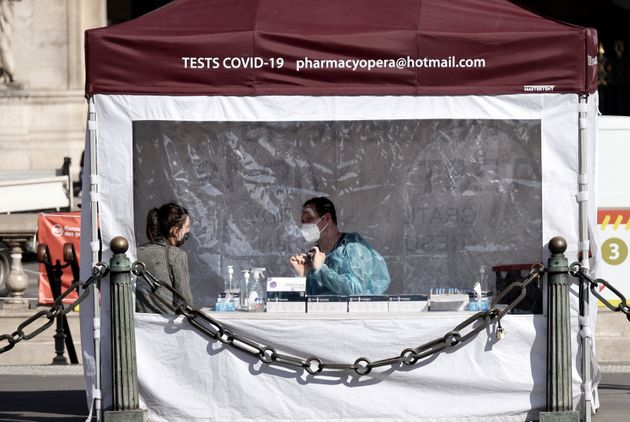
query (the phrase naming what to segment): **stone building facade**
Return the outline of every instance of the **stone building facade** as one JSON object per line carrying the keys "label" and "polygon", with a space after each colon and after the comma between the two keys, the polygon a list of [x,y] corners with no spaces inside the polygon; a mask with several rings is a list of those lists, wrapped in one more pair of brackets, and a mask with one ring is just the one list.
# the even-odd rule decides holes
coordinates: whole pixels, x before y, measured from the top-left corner
{"label": "stone building facade", "polygon": [[55,169],[61,167],[65,156],[71,157],[73,178],[78,179],[79,163],[84,145],[87,104],[84,94],[84,51],[83,42],[85,29],[106,25],[106,0],[0,0],[0,31],[2,55],[0,62],[0,68],[11,68],[13,82],[0,79],[0,171],[22,171]]}

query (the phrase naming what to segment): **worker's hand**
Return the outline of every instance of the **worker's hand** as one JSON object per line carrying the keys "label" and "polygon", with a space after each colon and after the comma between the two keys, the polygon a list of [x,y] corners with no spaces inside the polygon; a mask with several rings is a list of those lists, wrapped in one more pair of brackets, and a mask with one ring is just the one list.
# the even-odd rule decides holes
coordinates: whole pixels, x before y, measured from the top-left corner
{"label": "worker's hand", "polygon": [[290,257],[290,263],[293,269],[298,276],[304,277],[307,272],[310,268],[310,266],[307,262],[305,254],[298,254]]}
{"label": "worker's hand", "polygon": [[321,252],[319,248],[316,246],[309,251],[311,255],[312,262],[312,266],[313,270],[317,270],[318,269],[324,264],[326,256],[325,253]]}

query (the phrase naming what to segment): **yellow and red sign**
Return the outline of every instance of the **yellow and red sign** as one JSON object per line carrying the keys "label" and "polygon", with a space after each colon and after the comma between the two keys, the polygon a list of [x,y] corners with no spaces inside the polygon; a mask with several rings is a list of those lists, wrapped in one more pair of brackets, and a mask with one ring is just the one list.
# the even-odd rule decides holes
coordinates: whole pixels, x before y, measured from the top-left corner
{"label": "yellow and red sign", "polygon": [[[600,228],[600,250],[602,258],[602,267],[599,273],[600,277],[609,282],[623,294],[626,298],[630,298],[630,262],[628,256],[630,241],[630,209],[602,209],[598,211],[597,221]],[[601,295],[615,304],[619,304],[619,298],[607,289],[600,285]]]}
{"label": "yellow and red sign", "polygon": [[[65,265],[63,254],[64,243],[73,243],[78,263],[80,256],[80,212],[71,212],[69,213],[41,213],[38,217],[38,234],[37,236],[39,245],[48,245],[49,258],[53,265],[58,259],[62,265]],[[39,264],[39,270],[40,274],[39,279],[39,285],[38,298],[40,304],[53,304],[53,297],[45,266],[44,264]],[[71,267],[63,268],[61,293],[70,287],[74,280]],[[77,293],[73,292],[64,299],[64,303],[72,303],[77,297]]]}

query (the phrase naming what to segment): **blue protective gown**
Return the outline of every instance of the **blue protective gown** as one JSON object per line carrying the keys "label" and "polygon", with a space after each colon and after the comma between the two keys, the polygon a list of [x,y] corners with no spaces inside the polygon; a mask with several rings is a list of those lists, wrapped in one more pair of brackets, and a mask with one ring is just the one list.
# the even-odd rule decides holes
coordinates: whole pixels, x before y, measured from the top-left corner
{"label": "blue protective gown", "polygon": [[383,257],[377,252],[357,233],[342,233],[341,239],[326,256],[324,264],[317,270],[311,271],[307,274],[306,289],[308,295],[356,295],[365,294],[370,295],[383,294],[386,290],[390,283],[390,278],[386,263]]}

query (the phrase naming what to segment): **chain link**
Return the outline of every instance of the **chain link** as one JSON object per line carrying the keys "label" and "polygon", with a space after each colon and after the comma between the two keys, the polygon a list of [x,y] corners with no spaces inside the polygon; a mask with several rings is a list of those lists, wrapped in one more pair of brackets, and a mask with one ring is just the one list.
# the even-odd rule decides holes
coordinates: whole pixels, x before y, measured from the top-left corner
{"label": "chain link", "polygon": [[[10,350],[18,343],[23,340],[29,340],[40,334],[50,327],[54,322],[55,318],[61,314],[65,315],[71,311],[85,299],[89,294],[88,287],[95,282],[106,276],[109,271],[109,267],[104,263],[97,263],[93,269],[90,277],[83,283],[78,280],[62,293],[55,299],[51,308],[47,310],[41,310],[36,313],[18,325],[17,329],[11,334],[6,334],[0,335],[0,344],[5,341],[9,344],[0,347],[0,354]],[[62,300],[74,291],[80,292],[80,288],[84,290],[82,291],[74,302],[65,307]],[[41,319],[44,323],[30,333],[26,333],[25,329],[32,324]]]}
{"label": "chain link", "polygon": [[[586,280],[589,284],[591,293],[607,307],[614,312],[622,312],[630,322],[630,307],[626,298],[621,292],[604,279],[594,279],[587,274],[587,270],[580,262],[573,262],[569,268],[569,273],[573,276],[582,280]],[[600,284],[607,288],[619,298],[620,302],[617,306],[613,305],[610,301],[602,296],[599,292],[599,286]]]}
{"label": "chain link", "polygon": [[[303,369],[312,376],[327,371],[353,371],[359,376],[369,374],[373,368],[403,364],[409,366],[414,365],[421,360],[466,342],[488,327],[496,321],[500,324],[500,320],[525,297],[527,286],[544,274],[543,264],[535,264],[528,275],[524,280],[511,283],[508,287],[493,299],[489,310],[472,315],[443,336],[413,348],[406,348],[398,356],[372,361],[366,357],[360,357],[351,364],[326,362],[315,356],[305,358],[278,353],[276,349],[231,331],[209,315],[200,310],[193,309],[176,289],[169,285],[156,279],[140,261],[132,265],[133,274],[147,282],[156,298],[175,314],[185,316],[192,325],[208,337],[255,357],[265,364],[279,364]],[[499,301],[513,290],[518,290],[519,294],[516,299],[506,306],[498,305]],[[168,290],[173,296],[172,303],[164,299],[156,292],[162,288]],[[501,339],[505,332],[501,326],[501,330],[497,329],[497,338]]]}

